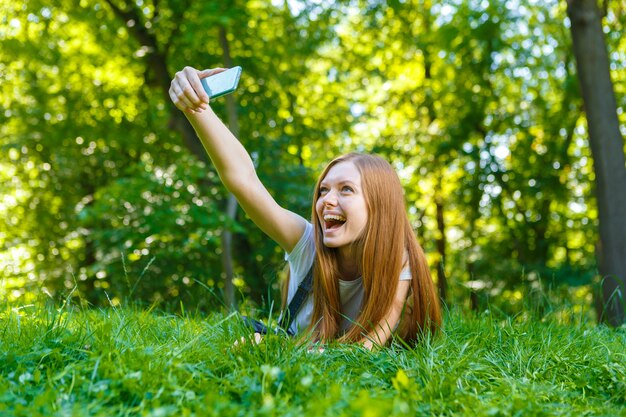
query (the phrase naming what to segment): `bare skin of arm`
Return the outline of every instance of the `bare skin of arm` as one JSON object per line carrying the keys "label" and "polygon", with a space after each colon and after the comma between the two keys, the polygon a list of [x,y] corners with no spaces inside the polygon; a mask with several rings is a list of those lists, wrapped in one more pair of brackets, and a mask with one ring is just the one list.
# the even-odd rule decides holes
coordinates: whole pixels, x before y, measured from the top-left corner
{"label": "bare skin of arm", "polygon": [[225,186],[237,199],[242,208],[258,227],[277,243],[287,252],[291,252],[304,232],[306,221],[300,216],[278,205],[257,176],[252,160],[246,150],[208,105],[209,99],[202,86],[200,79],[224,71],[220,68],[211,70],[200,71],[186,66],[182,71],[177,72],[169,91],[170,97],[176,106],[183,111],[195,130]]}
{"label": "bare skin of arm", "polygon": [[369,333],[368,336],[361,340],[361,342],[366,348],[371,350],[375,346],[384,346],[389,339],[400,319],[402,312],[410,286],[410,281],[406,280],[400,280],[392,305],[388,313],[379,323],[372,332]]}

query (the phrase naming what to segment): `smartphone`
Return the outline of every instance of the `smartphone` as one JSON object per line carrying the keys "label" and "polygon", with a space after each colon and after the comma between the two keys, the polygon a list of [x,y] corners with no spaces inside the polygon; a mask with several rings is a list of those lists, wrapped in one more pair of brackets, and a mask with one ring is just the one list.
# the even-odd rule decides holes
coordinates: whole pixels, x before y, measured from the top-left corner
{"label": "smartphone", "polygon": [[216,98],[233,92],[237,88],[242,69],[239,65],[222,72],[213,75],[200,80],[205,91],[209,96],[210,99]]}

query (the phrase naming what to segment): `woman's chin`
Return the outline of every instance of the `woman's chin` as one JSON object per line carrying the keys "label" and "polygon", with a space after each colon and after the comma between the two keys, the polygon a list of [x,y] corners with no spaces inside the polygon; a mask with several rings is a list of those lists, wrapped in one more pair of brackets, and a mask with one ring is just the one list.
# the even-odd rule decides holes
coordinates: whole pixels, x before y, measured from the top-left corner
{"label": "woman's chin", "polygon": [[338,247],[334,240],[330,239],[328,239],[324,238],[323,241],[324,246],[328,247],[329,248],[334,248]]}
{"label": "woman's chin", "polygon": [[329,248],[336,248],[342,246],[342,243],[337,239],[333,237],[330,237],[324,236],[323,241],[324,245]]}
{"label": "woman's chin", "polygon": [[350,244],[354,242],[349,240],[346,240],[345,236],[344,238],[342,238],[334,236],[324,236],[323,241],[323,243],[326,247],[331,248],[340,248]]}

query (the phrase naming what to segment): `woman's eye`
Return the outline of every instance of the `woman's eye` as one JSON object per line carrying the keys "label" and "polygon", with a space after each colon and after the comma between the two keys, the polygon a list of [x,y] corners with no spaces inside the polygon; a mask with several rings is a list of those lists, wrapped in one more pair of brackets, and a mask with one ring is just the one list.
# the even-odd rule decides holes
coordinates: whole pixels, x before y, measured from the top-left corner
{"label": "woman's eye", "polygon": [[342,189],[342,191],[347,192],[353,192],[353,188],[349,186],[343,186]]}
{"label": "woman's eye", "polygon": [[324,187],[320,187],[319,191],[320,195],[323,195],[327,193],[328,192],[328,188]]}

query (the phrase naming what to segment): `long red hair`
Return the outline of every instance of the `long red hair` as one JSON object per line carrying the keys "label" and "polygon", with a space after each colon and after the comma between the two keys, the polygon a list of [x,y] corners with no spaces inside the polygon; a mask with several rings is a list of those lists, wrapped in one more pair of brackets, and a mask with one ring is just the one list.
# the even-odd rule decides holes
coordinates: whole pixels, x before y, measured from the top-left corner
{"label": "long red hair", "polygon": [[[402,186],[393,167],[381,157],[369,154],[351,153],[332,160],[319,177],[314,191],[312,217],[316,249],[316,258],[314,264],[314,282],[313,286],[314,306],[310,329],[319,339],[325,341],[335,339],[341,342],[357,342],[373,330],[384,318],[391,308],[398,287],[400,274],[404,266],[406,252],[411,275],[410,288],[400,321],[395,333],[408,343],[416,342],[424,332],[434,333],[441,324],[441,315],[439,299],[423,252],[410,225],[406,210]],[[334,165],[348,161],[354,163],[361,176],[361,182],[368,213],[367,223],[362,234],[355,243],[355,253],[360,263],[364,290],[364,297],[361,311],[354,324],[342,335],[339,331],[342,319],[339,288],[338,250],[324,246],[321,224],[315,208],[320,192],[320,183]]]}

